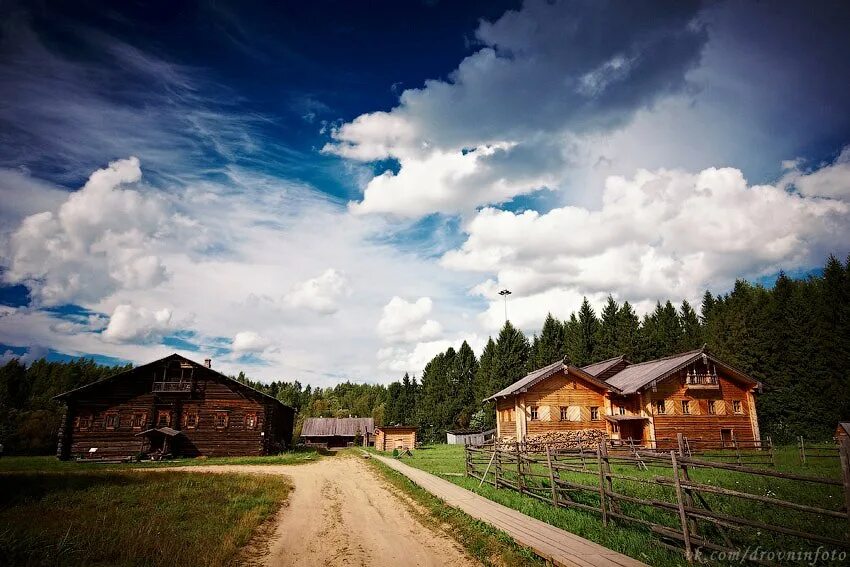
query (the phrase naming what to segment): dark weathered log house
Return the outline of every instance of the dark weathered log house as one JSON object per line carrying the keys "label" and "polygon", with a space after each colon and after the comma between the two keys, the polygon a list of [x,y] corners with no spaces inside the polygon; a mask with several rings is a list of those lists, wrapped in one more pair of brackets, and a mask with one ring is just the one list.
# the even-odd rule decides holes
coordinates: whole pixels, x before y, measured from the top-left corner
{"label": "dark weathered log house", "polygon": [[60,428],[57,455],[61,460],[73,457],[94,458],[119,458],[135,456],[140,453],[191,456],[232,456],[273,454],[291,446],[295,410],[275,399],[212,369],[208,358],[203,365],[176,354],[59,395],[55,398],[66,403],[66,410]]}

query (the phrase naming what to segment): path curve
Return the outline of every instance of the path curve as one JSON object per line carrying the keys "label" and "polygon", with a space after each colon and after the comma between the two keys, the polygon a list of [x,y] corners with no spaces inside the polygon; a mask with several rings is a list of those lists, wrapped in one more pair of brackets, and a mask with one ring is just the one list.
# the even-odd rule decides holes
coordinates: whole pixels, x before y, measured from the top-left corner
{"label": "path curve", "polygon": [[435,566],[478,566],[453,539],[422,524],[401,500],[375,472],[358,458],[337,456],[302,465],[223,465],[180,467],[160,470],[214,473],[280,474],[291,478],[295,488],[290,494],[288,502],[277,515],[273,533],[260,544],[251,543],[247,559],[249,563],[271,566]]}

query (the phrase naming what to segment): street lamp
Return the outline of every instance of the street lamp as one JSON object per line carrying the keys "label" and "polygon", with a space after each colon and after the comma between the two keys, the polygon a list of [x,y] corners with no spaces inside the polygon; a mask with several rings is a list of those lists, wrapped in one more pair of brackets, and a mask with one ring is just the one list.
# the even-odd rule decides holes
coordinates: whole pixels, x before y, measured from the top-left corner
{"label": "street lamp", "polygon": [[505,320],[507,324],[508,319],[507,314],[507,298],[512,292],[507,289],[504,289],[499,292],[499,295],[503,297],[504,301]]}

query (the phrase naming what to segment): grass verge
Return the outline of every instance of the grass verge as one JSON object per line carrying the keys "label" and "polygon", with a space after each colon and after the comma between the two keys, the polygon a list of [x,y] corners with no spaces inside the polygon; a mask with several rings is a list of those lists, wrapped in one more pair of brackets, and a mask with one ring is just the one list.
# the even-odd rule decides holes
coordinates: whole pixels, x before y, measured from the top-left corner
{"label": "grass verge", "polygon": [[302,464],[320,459],[322,455],[314,449],[300,449],[281,453],[277,455],[236,457],[186,458],[155,462],[149,461],[138,463],[115,464],[91,462],[67,461],[60,461],[54,456],[8,456],[0,458],[0,472],[33,471],[52,472],[73,472],[84,471],[125,470],[141,468],[159,468],[191,466],[230,465],[289,465]]}
{"label": "grass verge", "polygon": [[461,511],[449,506],[412,482],[408,478],[374,459],[370,459],[369,464],[386,478],[393,487],[401,491],[428,513],[424,515],[418,507],[410,506],[411,511],[422,521],[446,532],[463,546],[469,554],[486,565],[513,566],[538,565],[542,566],[547,564],[530,551],[516,544],[510,537],[486,524],[475,519]]}
{"label": "grass verge", "polygon": [[30,472],[0,473],[0,565],[204,565],[214,566],[232,564],[242,546],[246,544],[259,524],[276,512],[287,496],[292,486],[279,476],[216,475],[170,472],[154,475],[130,471],[80,471],[72,474],[59,472]]}

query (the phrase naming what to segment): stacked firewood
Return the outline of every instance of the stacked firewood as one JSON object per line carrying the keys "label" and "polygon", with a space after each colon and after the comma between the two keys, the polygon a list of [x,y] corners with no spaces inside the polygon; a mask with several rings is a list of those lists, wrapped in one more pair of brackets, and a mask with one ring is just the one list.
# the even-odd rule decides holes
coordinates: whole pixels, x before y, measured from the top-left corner
{"label": "stacked firewood", "polygon": [[[605,431],[594,429],[585,429],[583,430],[555,431],[527,434],[525,440],[526,445],[547,445],[553,449],[595,449],[599,442],[607,439],[607,435]],[[513,445],[516,441],[516,437],[503,437],[498,441],[504,445]]]}

